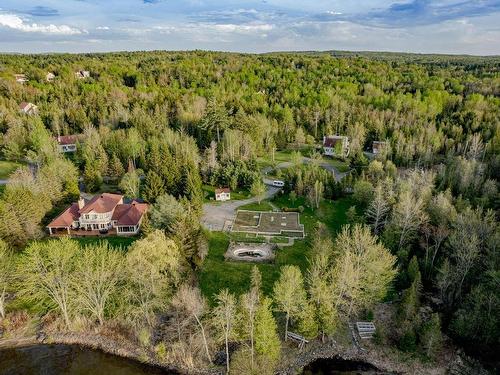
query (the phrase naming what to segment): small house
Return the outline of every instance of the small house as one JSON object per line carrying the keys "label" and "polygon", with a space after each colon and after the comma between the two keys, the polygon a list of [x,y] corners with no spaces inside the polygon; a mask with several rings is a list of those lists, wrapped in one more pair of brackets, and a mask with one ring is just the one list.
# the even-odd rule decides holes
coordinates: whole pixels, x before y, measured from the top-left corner
{"label": "small house", "polygon": [[81,70],[77,70],[79,71],[75,72],[75,77],[78,79],[85,79],[90,77],[90,73],[89,71]]}
{"label": "small house", "polygon": [[14,74],[14,77],[17,83],[24,84],[26,82],[28,82],[28,79],[25,74]]}
{"label": "small house", "polygon": [[26,102],[22,102],[21,104],[20,102],[19,108],[22,113],[29,115],[37,115],[38,113],[38,107],[32,103]]}
{"label": "small house", "polygon": [[46,75],[46,81],[48,82],[52,82],[55,78],[55,74],[51,72],[48,72]]}
{"label": "small house", "polygon": [[323,139],[323,152],[325,156],[347,157],[349,153],[349,141],[347,136],[332,135],[334,136],[325,136]]}
{"label": "small house", "polygon": [[50,235],[73,235],[77,236],[88,235],[108,234],[123,235],[135,235],[139,233],[141,224],[148,208],[147,204],[134,200],[129,203],[125,203],[123,195],[117,194],[103,193],[87,200],[81,197],[78,201],[74,203],[53,220],[47,227]]}
{"label": "small house", "polygon": [[387,145],[388,144],[384,141],[373,141],[372,146],[372,153],[375,155],[377,155],[383,152]]}
{"label": "small house", "polygon": [[216,201],[226,201],[231,199],[230,194],[230,189],[228,188],[218,188],[216,189],[215,190],[215,197]]}
{"label": "small house", "polygon": [[65,153],[74,152],[77,150],[77,143],[81,137],[81,136],[82,135],[78,134],[76,135],[72,135],[58,136],[57,138],[58,148],[61,153]]}

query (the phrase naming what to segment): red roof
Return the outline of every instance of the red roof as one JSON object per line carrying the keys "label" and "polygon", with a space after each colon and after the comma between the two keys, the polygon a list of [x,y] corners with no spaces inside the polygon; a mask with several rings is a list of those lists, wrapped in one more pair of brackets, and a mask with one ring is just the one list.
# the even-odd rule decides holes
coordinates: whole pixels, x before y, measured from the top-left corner
{"label": "red roof", "polygon": [[79,208],[78,203],[74,203],[64,211],[51,222],[48,227],[56,228],[63,227],[67,227],[71,226],[74,221],[78,221],[79,217]]}
{"label": "red roof", "polygon": [[115,220],[118,222],[114,225],[122,226],[120,225],[137,225],[140,221],[145,212],[147,211],[148,205],[144,203],[139,203],[134,201],[130,204],[121,204],[116,207],[111,220]]}
{"label": "red roof", "polygon": [[72,135],[58,136],[57,139],[59,145],[62,145],[75,144],[81,137],[80,133],[76,135]]}
{"label": "red roof", "polygon": [[19,104],[19,108],[22,110],[23,110],[31,103],[26,102],[22,102]]}
{"label": "red roof", "polygon": [[123,200],[123,196],[118,194],[104,193],[100,194],[102,195],[97,195],[92,198],[79,212],[80,214],[87,213],[92,211],[98,213],[105,213],[113,211],[116,207]]}
{"label": "red roof", "polygon": [[226,193],[230,193],[230,188],[226,187],[224,188],[219,188],[215,189],[215,194]]}

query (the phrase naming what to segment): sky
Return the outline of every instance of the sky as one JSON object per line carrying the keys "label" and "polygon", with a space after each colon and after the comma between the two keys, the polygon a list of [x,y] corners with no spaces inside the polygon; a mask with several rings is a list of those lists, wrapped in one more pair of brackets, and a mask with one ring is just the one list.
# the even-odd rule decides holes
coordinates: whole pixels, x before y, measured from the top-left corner
{"label": "sky", "polygon": [[425,53],[441,53],[487,55],[500,55],[500,0],[309,0],[260,0],[256,1],[206,0],[0,0],[0,52],[94,52],[134,50],[191,50],[195,49],[242,52],[256,52],[316,50],[387,51]]}

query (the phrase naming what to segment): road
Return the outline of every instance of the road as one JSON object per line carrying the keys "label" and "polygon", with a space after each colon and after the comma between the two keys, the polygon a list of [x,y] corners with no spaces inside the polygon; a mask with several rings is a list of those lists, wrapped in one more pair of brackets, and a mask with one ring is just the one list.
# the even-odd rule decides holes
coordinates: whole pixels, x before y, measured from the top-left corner
{"label": "road", "polygon": [[[253,197],[242,200],[232,200],[224,202],[215,202],[205,203],[203,206],[203,214],[201,220],[202,225],[209,230],[221,231],[231,223],[234,217],[238,207],[252,203],[257,202],[257,198]],[[321,162],[319,165],[323,168],[333,173],[337,181],[339,181],[345,177],[349,172],[340,172],[332,165],[326,162]],[[267,187],[266,193],[264,199],[268,199],[275,195],[280,189],[276,187],[272,186],[272,180],[268,178],[264,177],[263,180]],[[277,165],[277,168],[287,168],[293,164],[290,162],[282,162]],[[274,168],[270,167],[267,167],[262,170],[262,174],[265,176]],[[304,157],[302,162],[307,163],[311,162],[310,158]]]}

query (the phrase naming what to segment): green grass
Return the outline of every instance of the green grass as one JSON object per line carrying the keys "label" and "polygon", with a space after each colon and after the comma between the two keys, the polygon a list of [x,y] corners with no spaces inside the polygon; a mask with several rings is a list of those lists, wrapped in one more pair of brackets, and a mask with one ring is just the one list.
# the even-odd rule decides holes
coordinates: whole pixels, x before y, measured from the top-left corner
{"label": "green grass", "polygon": [[214,297],[222,289],[227,288],[233,293],[239,295],[249,290],[251,270],[254,265],[258,267],[262,275],[262,286],[263,292],[267,295],[271,295],[274,282],[278,279],[281,266],[288,264],[295,264],[305,271],[307,266],[306,256],[309,251],[305,241],[298,241],[292,246],[277,250],[276,257],[274,263],[259,263],[225,262],[224,255],[229,244],[229,236],[222,232],[212,232],[208,234],[210,251],[205,259],[199,274],[200,286],[203,293],[208,299],[210,304],[214,305]]}
{"label": "green grass", "polygon": [[22,164],[20,163],[15,162],[11,161],[0,160],[0,179],[4,179],[2,180],[8,179],[9,176],[18,168],[22,166]]}
{"label": "green grass", "polygon": [[256,211],[270,211],[274,210],[270,203],[264,200],[260,204],[256,202],[241,206],[237,209],[243,210]]}
{"label": "green grass", "polygon": [[[205,203],[210,202],[216,202],[215,199],[215,187],[208,185],[203,185],[202,188],[204,197],[204,201]],[[235,191],[231,191],[231,200],[241,200],[246,199],[251,197],[251,195],[249,191],[245,189],[238,189]]]}
{"label": "green grass", "polygon": [[138,239],[138,237],[117,237],[77,237],[73,239],[78,242],[82,246],[96,244],[103,242],[107,242],[111,247],[116,248],[120,248],[126,250],[132,243]]}
{"label": "green grass", "polygon": [[[222,232],[211,232],[207,234],[209,241],[209,252],[199,272],[199,283],[202,291],[212,305],[214,301],[214,296],[221,290],[225,288],[238,295],[247,291],[250,284],[251,269],[255,264],[261,272],[263,292],[267,295],[271,295],[274,282],[278,279],[281,267],[288,264],[296,265],[305,273],[307,269],[310,250],[307,237],[303,240],[296,240],[293,246],[288,246],[277,250],[274,263],[250,263],[225,261],[224,254],[229,244],[230,238],[237,239],[243,239],[242,235],[238,233],[227,234]],[[345,213],[349,207],[353,205],[353,201],[349,198],[344,198],[337,201],[323,201],[318,211],[306,208],[300,216],[301,223],[305,225],[306,235],[310,235],[317,221],[323,222],[330,230],[334,234],[338,232],[343,224],[347,222]],[[297,207],[301,205],[305,206],[303,199],[297,199],[293,204],[286,195],[274,198],[273,203],[279,207]],[[282,242],[286,239],[277,237],[271,242]],[[261,239],[252,237],[249,242],[255,242]]]}
{"label": "green grass", "polygon": [[323,162],[327,163],[332,166],[336,168],[341,173],[349,171],[350,169],[349,163],[346,161],[328,157],[324,157],[322,158]]}

